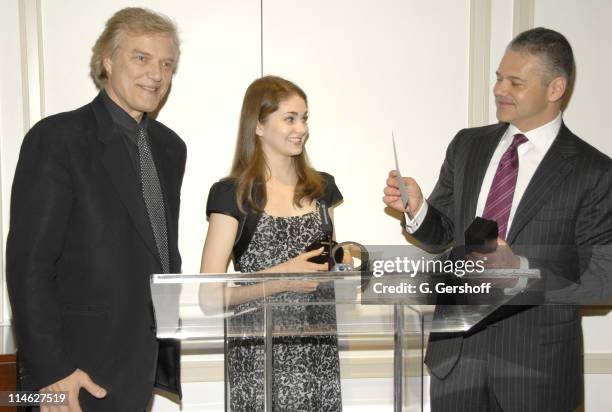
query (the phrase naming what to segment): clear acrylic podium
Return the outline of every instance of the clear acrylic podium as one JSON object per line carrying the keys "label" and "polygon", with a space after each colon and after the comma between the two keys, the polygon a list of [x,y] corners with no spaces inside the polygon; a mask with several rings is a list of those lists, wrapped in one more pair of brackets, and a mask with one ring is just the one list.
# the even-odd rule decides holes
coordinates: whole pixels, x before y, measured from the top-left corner
{"label": "clear acrylic podium", "polygon": [[[393,377],[383,397],[391,398],[394,411],[422,411],[424,404],[424,359],[427,337],[430,332],[460,332],[469,330],[500,306],[514,298],[504,291],[508,285],[521,284],[529,288],[539,277],[537,271],[520,271],[490,271],[477,275],[471,274],[469,282],[490,282],[494,297],[488,300],[468,300],[435,306],[435,297],[427,294],[409,295],[399,293],[380,296],[373,290],[381,290],[383,286],[423,282],[425,277],[388,276],[380,278],[362,277],[360,272],[334,272],[275,274],[270,273],[234,274],[151,275],[151,288],[159,338],[175,338],[183,341],[183,352],[215,354],[223,357],[224,362],[217,362],[217,374],[225,378],[225,410],[231,410],[226,354],[232,338],[258,340],[263,347],[263,367],[261,371],[264,411],[273,411],[273,339],[291,337],[336,336],[340,360],[340,376],[342,380],[369,377]],[[287,323],[284,318],[290,307],[299,307],[304,316]],[[335,320],[318,321],[316,316],[307,315],[319,311],[335,312]],[[291,302],[278,298],[279,293],[291,295]],[[343,405],[351,404],[345,396],[354,396],[343,393]],[[318,292],[310,293],[315,284]]]}

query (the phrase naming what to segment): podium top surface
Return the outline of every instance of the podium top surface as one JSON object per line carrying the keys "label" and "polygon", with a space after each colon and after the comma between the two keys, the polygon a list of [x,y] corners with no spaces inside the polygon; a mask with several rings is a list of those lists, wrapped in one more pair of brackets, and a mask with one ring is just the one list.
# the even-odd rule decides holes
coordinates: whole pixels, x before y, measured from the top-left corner
{"label": "podium top surface", "polygon": [[181,339],[221,339],[230,337],[259,338],[272,332],[273,336],[323,336],[339,334],[343,336],[376,336],[393,334],[397,326],[396,310],[402,311],[402,331],[407,334],[420,334],[424,329],[428,331],[467,331],[499,307],[513,300],[516,293],[507,291],[518,285],[527,290],[539,277],[538,270],[493,270],[461,278],[436,273],[390,274],[380,277],[354,272],[199,274],[157,274],[151,276],[151,289],[157,325],[157,336]]}

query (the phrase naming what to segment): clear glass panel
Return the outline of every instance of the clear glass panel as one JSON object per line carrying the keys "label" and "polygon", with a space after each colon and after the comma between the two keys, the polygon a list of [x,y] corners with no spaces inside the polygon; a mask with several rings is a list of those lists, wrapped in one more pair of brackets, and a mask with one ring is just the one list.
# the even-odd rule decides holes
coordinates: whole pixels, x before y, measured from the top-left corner
{"label": "clear glass panel", "polygon": [[[491,281],[496,297],[482,304],[424,306],[422,297],[406,295],[384,296],[372,299],[374,284],[395,285],[407,280],[400,276],[370,277],[358,272],[336,272],[293,274],[236,274],[152,275],[151,287],[157,323],[157,337],[170,337],[183,340],[184,353],[195,359],[199,357],[206,366],[201,373],[225,380],[227,410],[233,405],[254,405],[255,410],[273,410],[279,391],[300,391],[306,387],[317,392],[329,391],[331,397],[345,395],[338,401],[347,406],[359,398],[350,385],[360,379],[368,382],[386,378],[388,383],[377,396],[386,403],[396,405],[395,410],[420,411],[423,406],[423,357],[427,334],[431,331],[464,331],[476,324],[497,307],[514,297],[503,292],[509,280],[524,279],[529,286],[537,277],[537,272],[483,274],[483,279]],[[421,277],[418,282],[434,282],[431,278]],[[306,363],[297,360],[310,357]]]}

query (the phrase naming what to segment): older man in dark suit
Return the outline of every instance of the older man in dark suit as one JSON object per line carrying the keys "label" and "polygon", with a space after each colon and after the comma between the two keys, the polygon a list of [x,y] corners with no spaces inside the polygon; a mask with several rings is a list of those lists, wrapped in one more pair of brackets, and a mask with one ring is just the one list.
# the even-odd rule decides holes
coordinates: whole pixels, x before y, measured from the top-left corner
{"label": "older man in dark suit", "polygon": [[148,276],[154,273],[178,273],[181,266],[177,240],[180,193],[186,158],[186,146],[174,132],[146,114],[158,110],[169,88],[179,58],[179,41],[174,23],[166,17],[144,9],[127,7],[111,17],[93,49],[90,74],[101,91],[92,102],[78,109],[44,118],[30,130],[23,141],[12,190],[10,226],[7,248],[7,279],[17,340],[21,385],[25,390],[68,391],[70,410],[105,411],[143,411],[150,399],[154,385],[180,394],[179,369],[179,347],[175,341],[157,341]]}
{"label": "older man in dark suit", "polygon": [[[408,214],[406,229],[416,239],[432,248],[463,244],[465,231],[476,215],[496,221],[499,228],[496,251],[487,255],[489,265],[502,268],[541,267],[544,276],[578,282],[585,265],[578,250],[612,244],[612,163],[610,159],[576,136],[563,123],[561,110],[574,67],[573,53],[567,40],[557,32],[542,27],[520,33],[509,45],[497,71],[497,81],[494,88],[499,124],[460,131],[449,145],[438,181],[431,196],[425,201],[418,185],[412,178],[404,178],[411,198],[406,209],[401,203],[395,171],[390,173],[383,201],[390,207]],[[583,395],[582,330],[578,307],[566,305],[506,306],[486,319],[483,327],[469,334],[431,335],[426,361],[431,373],[431,402],[433,411],[570,411],[582,403]],[[563,268],[562,273],[540,265],[544,261],[553,267]]]}

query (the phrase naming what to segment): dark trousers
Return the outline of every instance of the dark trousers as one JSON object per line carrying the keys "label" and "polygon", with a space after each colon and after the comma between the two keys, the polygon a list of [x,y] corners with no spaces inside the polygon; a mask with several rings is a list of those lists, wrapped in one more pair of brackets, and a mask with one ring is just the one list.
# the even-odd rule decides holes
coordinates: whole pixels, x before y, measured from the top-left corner
{"label": "dark trousers", "polygon": [[488,354],[481,350],[470,350],[470,348],[482,347],[486,337],[486,333],[478,333],[464,339],[464,344],[461,356],[450,374],[442,380],[431,374],[430,389],[431,412],[501,412],[502,410],[495,395],[488,384]]}

